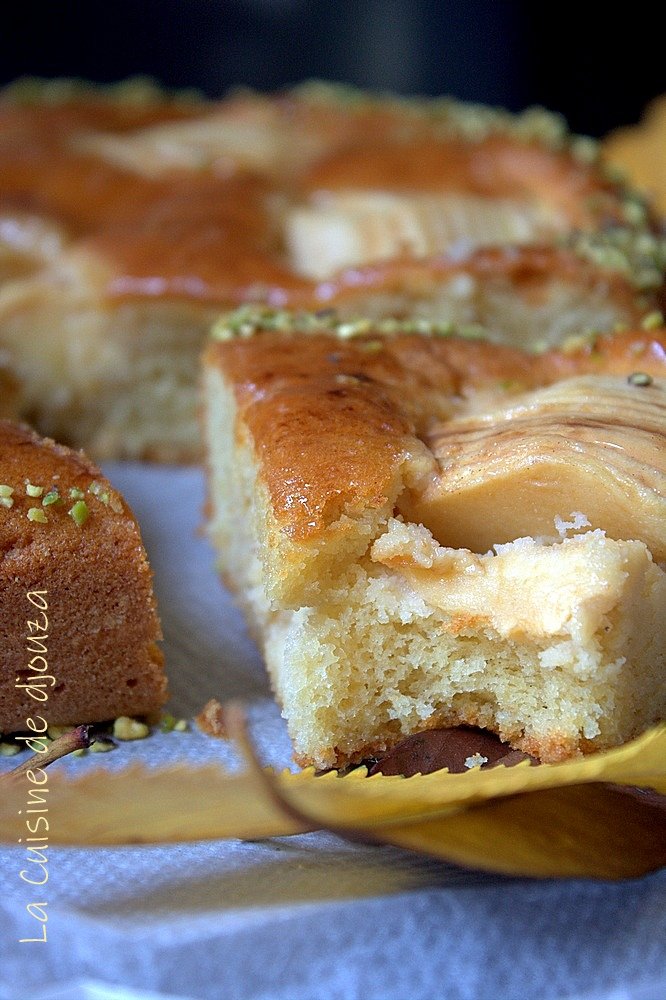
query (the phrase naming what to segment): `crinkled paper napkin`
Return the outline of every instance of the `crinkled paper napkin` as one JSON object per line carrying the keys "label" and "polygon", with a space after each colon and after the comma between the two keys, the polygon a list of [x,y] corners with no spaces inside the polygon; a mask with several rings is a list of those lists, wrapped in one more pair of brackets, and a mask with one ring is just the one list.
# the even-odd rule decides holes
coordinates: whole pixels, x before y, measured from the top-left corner
{"label": "crinkled paper napkin", "polygon": [[40,769],[39,755],[0,779],[0,840],[16,842],[25,835],[29,817],[48,816],[51,843],[78,845],[110,845],[164,843],[225,838],[262,839],[328,828],[346,837],[396,845],[462,865],[494,872],[542,877],[582,877],[616,879],[642,875],[666,865],[666,810],[658,795],[666,795],[666,725],[659,726],[620,748],[557,764],[533,765],[529,762],[458,774],[443,771],[409,777],[371,775],[362,767],[343,775],[334,772],[318,775],[311,768],[298,773],[263,768],[246,733],[241,709],[231,705],[227,711],[228,730],[243,752],[246,768],[241,773],[229,772],[220,765],[145,768],[135,765],[120,771],[97,770],[75,777]]}

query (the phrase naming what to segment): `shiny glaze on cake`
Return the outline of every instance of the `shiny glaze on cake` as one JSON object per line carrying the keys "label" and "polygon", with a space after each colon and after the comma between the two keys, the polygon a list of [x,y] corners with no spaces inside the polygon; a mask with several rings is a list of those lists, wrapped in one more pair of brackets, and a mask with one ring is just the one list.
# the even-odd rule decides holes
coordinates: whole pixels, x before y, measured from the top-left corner
{"label": "shiny glaze on cake", "polygon": [[637,371],[666,378],[666,330],[640,331],[591,338],[537,356],[514,348],[452,336],[431,336],[416,334],[374,335],[371,328],[364,335],[347,339],[315,332],[305,334],[264,331],[250,337],[210,343],[203,364],[221,369],[236,395],[239,419],[249,432],[264,484],[268,489],[273,514],[283,531],[295,540],[315,539],[344,511],[351,513],[381,507],[393,493],[395,482],[404,464],[434,462],[424,443],[434,426],[461,412],[489,409],[526,391],[581,374],[629,375]]}

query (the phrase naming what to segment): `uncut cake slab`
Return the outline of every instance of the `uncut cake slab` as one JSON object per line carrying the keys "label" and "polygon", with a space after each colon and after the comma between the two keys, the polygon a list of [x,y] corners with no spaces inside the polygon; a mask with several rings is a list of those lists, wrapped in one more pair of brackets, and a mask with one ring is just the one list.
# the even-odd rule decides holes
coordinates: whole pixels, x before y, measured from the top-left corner
{"label": "uncut cake slab", "polygon": [[333,316],[245,309],[220,321],[204,358],[205,434],[208,453],[210,530],[225,583],[235,592],[259,641],[300,763],[337,768],[380,755],[411,734],[436,727],[479,726],[543,761],[554,761],[623,743],[665,716],[666,466],[665,330],[658,328],[587,338],[538,355],[458,335],[448,327],[416,321],[341,320]]}
{"label": "uncut cake slab", "polygon": [[0,92],[0,366],[13,380],[13,413],[66,444],[86,448],[93,457],[192,462],[200,457],[197,411],[198,359],[209,327],[219,312],[250,301],[313,310],[335,305],[344,315],[417,315],[460,324],[482,324],[495,339],[520,344],[537,336],[547,345],[586,331],[636,323],[663,305],[665,245],[653,216],[641,198],[605,170],[594,142],[570,135],[560,117],[532,108],[518,115],[446,99],[404,99],[312,83],[277,94],[237,93],[210,103],[131,81],[110,88],[68,81],[19,83]]}

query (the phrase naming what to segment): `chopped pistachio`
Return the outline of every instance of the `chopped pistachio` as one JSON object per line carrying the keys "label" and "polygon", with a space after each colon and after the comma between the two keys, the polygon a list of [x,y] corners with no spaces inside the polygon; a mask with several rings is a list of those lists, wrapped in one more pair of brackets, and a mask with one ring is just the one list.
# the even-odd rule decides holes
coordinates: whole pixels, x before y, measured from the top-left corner
{"label": "chopped pistachio", "polygon": [[475,340],[484,338],[485,332],[484,328],[478,324],[465,324],[455,331],[457,335],[466,339]]}
{"label": "chopped pistachio", "polygon": [[647,220],[647,208],[643,203],[635,198],[628,198],[623,202],[622,209],[622,213],[625,221],[631,225],[643,225]]}
{"label": "chopped pistachio", "polygon": [[[245,306],[222,317],[214,326],[211,332],[212,338],[224,342],[238,337],[247,338],[262,332],[278,331],[302,334],[328,334],[343,339],[350,339],[368,334],[386,336],[405,334],[421,334],[425,336],[458,336],[477,339],[486,335],[486,331],[480,325],[470,324],[457,328],[450,321],[432,320],[422,317],[399,319],[392,317],[375,320],[364,317],[349,319],[341,319],[335,310],[322,310],[316,313],[291,312],[284,310],[273,310],[267,307]],[[374,339],[360,343],[359,348],[363,350],[363,343],[375,343]]]}
{"label": "chopped pistachio", "polygon": [[153,103],[167,100],[174,105],[198,103],[203,99],[203,95],[194,88],[181,88],[170,90],[163,88],[150,78],[143,76],[133,76],[121,81],[108,84],[94,84],[77,79],[45,79],[25,75],[2,90],[15,102],[23,104],[56,105],[94,97],[96,101],[133,106],[149,106]]}
{"label": "chopped pistachio", "polygon": [[61,499],[58,490],[55,488],[53,488],[43,497],[42,502],[42,506],[48,506],[61,503]]}
{"label": "chopped pistachio", "polygon": [[113,727],[113,736],[118,739],[124,741],[130,741],[146,738],[149,734],[149,727],[145,724],[135,719],[125,716],[121,716],[115,720]]}
{"label": "chopped pistachio", "polygon": [[32,521],[44,524],[47,523],[48,520],[44,511],[39,508],[33,507],[28,510],[27,514],[27,518]]}
{"label": "chopped pistachio", "polygon": [[88,750],[85,748],[81,748],[72,752],[70,756],[75,757],[81,757],[85,755],[87,755]]}
{"label": "chopped pistachio", "polygon": [[338,326],[336,332],[338,337],[344,339],[368,332],[372,325],[369,319],[358,320],[342,323]]}
{"label": "chopped pistachio", "polygon": [[596,338],[596,333],[587,332],[578,334],[572,334],[565,339],[561,345],[561,349],[563,353],[568,354],[574,353],[583,348],[591,345]]}
{"label": "chopped pistachio", "polygon": [[[562,116],[547,111],[540,107],[531,107],[515,115],[503,109],[444,97],[430,98],[389,95],[367,91],[348,84],[333,84],[316,80],[308,80],[290,91],[296,98],[309,104],[343,106],[348,113],[355,114],[374,108],[399,111],[404,118],[431,122],[436,134],[446,136],[460,136],[472,141],[480,141],[492,134],[502,133],[511,135],[520,141],[528,142],[536,140],[556,149],[561,148],[568,136],[566,123]],[[591,141],[581,137],[584,144]],[[572,142],[578,138],[572,135]]]}
{"label": "chopped pistachio", "polygon": [[88,492],[106,506],[109,506],[115,513],[122,513],[123,509],[121,499],[116,493],[97,481],[93,481],[88,488]]}
{"label": "chopped pistachio", "polygon": [[85,495],[83,491],[76,487],[72,487],[69,491],[69,498],[77,500],[83,500]]}
{"label": "chopped pistachio", "polygon": [[6,498],[11,497],[14,491],[14,488],[8,485],[2,484],[0,487],[0,497],[4,497]]}
{"label": "chopped pistachio", "polygon": [[122,503],[119,496],[111,491],[110,493],[108,502],[111,509],[116,513],[123,513],[123,508]]}
{"label": "chopped pistachio", "polygon": [[94,753],[103,753],[111,751],[117,748],[116,744],[111,740],[107,738],[97,738],[90,745],[90,751]]}
{"label": "chopped pistachio", "polygon": [[160,730],[165,733],[173,731],[183,732],[188,730],[188,723],[186,719],[176,719],[172,714],[167,713],[162,716],[160,723]]}
{"label": "chopped pistachio", "polygon": [[644,229],[636,234],[630,233],[624,237],[627,243],[631,243],[632,237],[634,238],[636,250],[640,253],[648,255],[658,254],[662,245],[660,239],[653,233],[650,230]]}
{"label": "chopped pistachio", "polygon": [[579,233],[564,239],[564,245],[568,245],[576,254],[591,261],[600,267],[617,271],[625,275],[637,289],[657,288],[662,285],[666,266],[666,239],[657,236],[646,229],[637,230],[624,226],[615,226],[601,232],[595,233]]}
{"label": "chopped pistachio", "polygon": [[652,376],[644,372],[635,372],[630,375],[629,376],[627,381],[632,385],[642,387],[653,385],[653,380]]}
{"label": "chopped pistachio", "polygon": [[176,720],[174,716],[168,713],[165,713],[160,720],[159,727],[162,732],[166,733],[171,731],[175,728]]}
{"label": "chopped pistachio", "polygon": [[103,485],[96,481],[93,481],[88,488],[88,492],[106,505],[108,505],[110,500],[109,491],[105,489]]}
{"label": "chopped pistachio", "polygon": [[26,495],[34,498],[41,497],[45,488],[35,485],[30,482],[26,480],[25,485],[25,489]]}
{"label": "chopped pistachio", "polygon": [[433,332],[435,336],[442,337],[453,335],[457,332],[453,322],[442,322],[434,325]]}
{"label": "chopped pistachio", "polygon": [[0,506],[10,509],[14,504],[13,498],[5,496],[0,496]]}
{"label": "chopped pistachio", "polygon": [[599,156],[599,142],[588,136],[575,136],[571,143],[571,152],[575,159],[582,163],[587,164],[596,162]]}
{"label": "chopped pistachio", "polygon": [[17,755],[20,751],[20,747],[18,744],[6,742],[0,742],[0,756],[8,757]]}
{"label": "chopped pistachio", "polygon": [[87,504],[82,500],[78,500],[68,512],[78,527],[82,527],[88,518],[90,513]]}
{"label": "chopped pistachio", "polygon": [[380,340],[370,340],[368,341],[363,341],[358,344],[358,348],[362,353],[371,354],[380,353],[383,346]]}
{"label": "chopped pistachio", "polygon": [[656,310],[647,315],[642,321],[641,325],[644,330],[649,331],[660,328],[660,327],[664,326],[664,316],[660,311]]}

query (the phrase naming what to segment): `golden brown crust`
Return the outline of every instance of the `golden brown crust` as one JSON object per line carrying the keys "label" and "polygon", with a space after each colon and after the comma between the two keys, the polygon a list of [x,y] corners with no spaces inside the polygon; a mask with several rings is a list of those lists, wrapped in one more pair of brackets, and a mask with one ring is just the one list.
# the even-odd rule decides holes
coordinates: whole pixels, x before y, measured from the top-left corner
{"label": "golden brown crust", "polygon": [[614,221],[621,222],[621,207],[617,191],[609,181],[601,177],[597,168],[574,159],[568,151],[557,151],[536,143],[525,143],[507,135],[493,135],[477,142],[470,142],[460,138],[435,139],[431,136],[410,140],[409,157],[405,157],[405,142],[374,142],[368,139],[351,149],[345,149],[317,162],[305,177],[304,186],[308,190],[365,189],[452,192],[499,198],[534,198],[563,211],[571,226],[585,228],[597,225],[602,209]]}
{"label": "golden brown crust", "polygon": [[180,105],[165,98],[143,103],[127,102],[109,95],[105,100],[93,87],[73,99],[60,102],[45,101],[38,98],[33,102],[17,101],[10,91],[0,95],[0,175],[1,203],[5,210],[18,209],[47,215],[65,224],[73,235],[86,232],[105,221],[110,221],[123,205],[129,211],[128,196],[141,198],[144,188],[139,178],[127,175],[102,160],[80,151],[73,142],[74,137],[91,130],[120,134],[160,123],[189,119],[202,112],[199,104]]}
{"label": "golden brown crust", "polygon": [[[3,678],[0,694],[0,731],[25,730],[27,717],[41,715],[52,725],[99,721],[122,715],[148,714],[158,710],[166,699],[166,682],[162,670],[163,656],[155,644],[161,637],[152,590],[151,576],[136,521],[130,510],[87,457],[39,437],[26,427],[2,421],[0,425],[0,480],[11,506],[0,506],[0,644]],[[45,676],[47,699],[42,702],[30,694],[30,684]],[[69,513],[77,501],[86,504],[87,518],[79,525]],[[40,661],[30,665],[39,638],[49,651],[44,654],[48,668]],[[43,591],[46,611],[26,595]],[[43,505],[44,497],[57,490],[60,502]],[[30,496],[27,489],[43,489],[41,496]],[[31,519],[31,509],[47,522]]]}
{"label": "golden brown crust", "polygon": [[[164,99],[136,105],[91,93],[68,102],[23,104],[10,99],[0,100],[0,205],[5,213],[25,212],[48,217],[103,256],[112,273],[106,293],[111,297],[187,298],[229,305],[255,300],[310,309],[392,284],[417,292],[424,282],[440,280],[457,267],[455,261],[412,263],[398,260],[389,267],[369,268],[356,280],[353,269],[329,284],[300,277],[286,261],[272,206],[277,199],[295,205],[305,202],[313,190],[370,189],[413,193],[433,190],[537,200],[562,212],[570,228],[598,230],[623,220],[624,190],[607,179],[595,163],[583,163],[570,150],[523,138],[504,123],[503,131],[474,140],[442,133],[442,122],[424,107],[369,100],[359,106],[339,101],[313,102],[296,93],[273,98],[245,96],[215,103],[183,105]],[[93,131],[107,136],[131,134],[154,124],[194,120],[214,123],[218,113],[228,122],[263,122],[279,141],[276,153],[259,176],[232,161],[224,167],[206,162],[199,170],[175,168],[157,176],[145,176],[92,152],[80,141]],[[616,274],[610,290],[631,298],[631,285]],[[482,273],[484,262],[470,259],[471,273]],[[308,150],[299,159],[295,150]]]}
{"label": "golden brown crust", "polygon": [[[604,175],[594,157],[585,157],[559,122],[528,114],[513,116],[451,102],[389,100],[310,87],[275,96],[240,94],[215,103],[179,102],[152,92],[145,101],[127,101],[121,93],[57,86],[54,94],[44,87],[26,101],[17,93],[0,95],[0,239],[0,340],[20,385],[19,414],[46,433],[89,449],[97,458],[122,457],[191,462],[199,457],[193,406],[198,353],[213,311],[253,302],[315,311],[335,304],[348,315],[434,315],[486,326],[495,338],[513,344],[542,336],[545,346],[582,329],[635,323],[665,302],[656,238],[641,206]],[[81,358],[80,378],[70,377],[69,357]],[[394,207],[396,224],[386,224],[386,198]],[[635,221],[624,227],[628,203]],[[48,351],[32,346],[43,335]],[[329,213],[325,201],[341,198]],[[582,246],[584,236],[601,245]],[[387,494],[378,481],[377,498]]]}
{"label": "golden brown crust", "polygon": [[314,540],[343,513],[354,514],[384,505],[402,465],[417,451],[430,423],[449,417],[462,402],[477,393],[490,393],[494,401],[577,374],[590,373],[629,374],[638,370],[663,377],[666,373],[666,330],[639,330],[611,336],[601,336],[540,355],[482,341],[471,341],[455,336],[379,335],[369,331],[346,341],[334,335],[262,332],[251,338],[210,343],[203,364],[221,369],[236,394],[239,426],[243,426],[251,436],[262,482],[268,487],[273,514],[282,529],[294,539]]}

